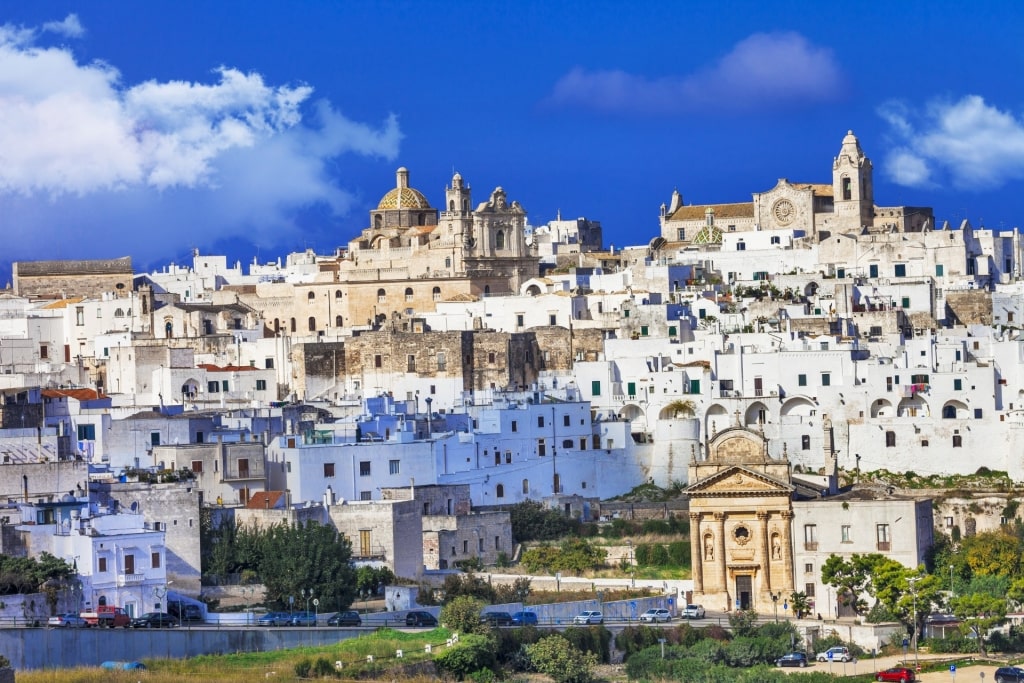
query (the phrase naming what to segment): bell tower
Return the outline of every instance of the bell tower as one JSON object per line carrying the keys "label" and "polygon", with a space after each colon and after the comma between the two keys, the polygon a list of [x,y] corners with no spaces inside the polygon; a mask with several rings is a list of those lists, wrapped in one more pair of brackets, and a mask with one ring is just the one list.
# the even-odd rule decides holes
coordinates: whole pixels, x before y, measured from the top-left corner
{"label": "bell tower", "polygon": [[870,227],[874,224],[873,168],[870,159],[866,157],[851,129],[843,139],[841,150],[834,160],[833,172],[834,211],[839,229],[853,229],[858,230],[863,227]]}

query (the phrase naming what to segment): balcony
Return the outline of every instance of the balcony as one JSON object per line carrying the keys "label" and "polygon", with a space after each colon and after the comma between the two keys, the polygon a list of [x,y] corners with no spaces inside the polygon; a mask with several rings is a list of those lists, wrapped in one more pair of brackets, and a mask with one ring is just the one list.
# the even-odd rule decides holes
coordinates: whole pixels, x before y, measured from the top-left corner
{"label": "balcony", "polygon": [[814,541],[805,541],[804,546],[805,551],[818,551],[818,542]]}
{"label": "balcony", "polygon": [[134,573],[130,574],[119,574],[117,578],[117,586],[129,586],[142,584],[145,580],[145,575],[140,573]]}
{"label": "balcony", "polygon": [[891,542],[887,541],[878,541],[876,545],[877,550],[882,552],[886,552],[890,551],[891,547]]}

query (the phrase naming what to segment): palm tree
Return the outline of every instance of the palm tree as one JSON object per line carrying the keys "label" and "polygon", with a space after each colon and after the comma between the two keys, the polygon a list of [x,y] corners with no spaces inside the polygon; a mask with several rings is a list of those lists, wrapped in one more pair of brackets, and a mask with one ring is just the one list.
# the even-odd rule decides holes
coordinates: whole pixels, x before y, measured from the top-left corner
{"label": "palm tree", "polygon": [[680,418],[693,417],[695,413],[696,405],[693,401],[689,400],[677,399],[666,405],[665,410],[669,414],[676,419]]}
{"label": "palm tree", "polygon": [[804,614],[808,614],[810,611],[810,603],[807,596],[804,592],[795,592],[791,594],[789,604],[792,611],[797,618],[801,618]]}

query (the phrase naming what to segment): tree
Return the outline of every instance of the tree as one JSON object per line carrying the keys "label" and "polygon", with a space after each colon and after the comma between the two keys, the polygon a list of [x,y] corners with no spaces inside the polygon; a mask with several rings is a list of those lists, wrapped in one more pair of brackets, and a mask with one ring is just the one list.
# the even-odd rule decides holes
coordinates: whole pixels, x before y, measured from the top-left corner
{"label": "tree", "polygon": [[489,637],[471,634],[460,637],[459,641],[454,647],[448,648],[434,659],[436,665],[441,671],[449,673],[458,680],[462,680],[474,673],[484,669],[494,669],[496,664],[495,649],[494,643]]}
{"label": "tree", "polygon": [[951,607],[953,614],[962,620],[966,630],[972,631],[976,634],[979,648],[979,654],[985,655],[984,637],[990,629],[1004,621],[1006,614],[1006,599],[982,593],[973,593],[954,598],[951,602]]}
{"label": "tree", "polygon": [[593,677],[593,670],[598,662],[597,655],[589,652],[585,653],[573,647],[569,641],[561,635],[551,635],[531,645],[526,646],[527,655],[533,668],[539,672],[550,676],[558,683],[589,683]]}
{"label": "tree", "polygon": [[834,554],[828,558],[822,568],[822,583],[835,587],[838,598],[842,604],[853,608],[856,613],[863,614],[867,609],[867,605],[862,596],[869,589],[872,572],[879,563],[885,560],[884,556],[877,554],[870,554],[866,555],[854,554],[848,561]]}
{"label": "tree", "polygon": [[579,527],[579,521],[566,515],[558,510],[547,508],[537,501],[527,500],[510,507],[510,522],[513,536],[516,542],[524,542],[536,540],[554,540],[575,532]]}
{"label": "tree", "polygon": [[267,601],[282,607],[289,605],[289,597],[299,598],[302,590],[311,591],[325,608],[347,609],[355,598],[356,574],[350,563],[351,543],[334,528],[313,522],[292,524],[283,523],[270,527],[266,532],[259,572],[266,589]]}
{"label": "tree", "polygon": [[963,540],[960,553],[974,575],[994,575],[1014,577],[1021,577],[1021,561],[1022,545],[1021,540],[1004,531],[998,531],[978,534]]}
{"label": "tree", "polygon": [[[872,581],[875,597],[903,623],[914,628],[915,633],[919,633],[920,627],[927,615],[943,604],[943,583],[938,576],[923,574],[923,566],[912,570],[893,560],[887,559],[877,564],[872,574]],[[917,618],[916,624],[913,618],[915,610]]]}
{"label": "tree", "polygon": [[488,633],[490,629],[486,622],[481,622],[481,612],[486,603],[483,601],[467,595],[461,595],[446,603],[442,608],[440,616],[441,624],[450,630],[460,633]]}
{"label": "tree", "polygon": [[795,616],[799,618],[810,612],[810,603],[807,595],[803,592],[794,592],[790,595],[789,602],[789,606]]}

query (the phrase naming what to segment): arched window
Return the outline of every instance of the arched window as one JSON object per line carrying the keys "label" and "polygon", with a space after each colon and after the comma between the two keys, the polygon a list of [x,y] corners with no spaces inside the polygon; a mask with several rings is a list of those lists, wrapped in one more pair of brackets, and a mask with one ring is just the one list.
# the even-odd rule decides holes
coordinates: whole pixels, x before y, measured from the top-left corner
{"label": "arched window", "polygon": [[379,229],[382,227],[383,223],[382,215],[376,214],[374,217],[374,228]]}
{"label": "arched window", "polygon": [[115,310],[114,315],[114,316],[118,318],[126,316],[125,315],[123,309],[119,308]]}
{"label": "arched window", "polygon": [[496,450],[494,454],[495,465],[500,465],[501,463],[501,458],[500,451]]}
{"label": "arched window", "polygon": [[335,326],[338,327],[343,327],[343,316],[339,315],[335,317]]}
{"label": "arched window", "polygon": [[485,285],[484,290],[484,294],[485,296],[489,296],[491,292],[490,287],[489,285]]}
{"label": "arched window", "polygon": [[528,479],[523,479],[522,482],[522,492],[525,496],[529,494],[529,483]]}
{"label": "arched window", "polygon": [[454,211],[455,209],[455,204],[454,200],[450,200],[449,203],[449,211]]}
{"label": "arched window", "polygon": [[335,291],[335,299],[341,299],[343,296],[342,292],[340,289]]}
{"label": "arched window", "polygon": [[841,179],[841,184],[842,200],[848,200],[852,199],[852,186],[851,179],[847,176],[843,176]]}
{"label": "arched window", "polygon": [[504,487],[501,483],[496,486],[496,497],[499,498],[503,498],[504,496]]}
{"label": "arched window", "polygon": [[505,238],[504,231],[500,230],[496,233],[495,240],[495,248],[500,250],[505,248]]}
{"label": "arched window", "polygon": [[296,320],[295,318],[291,318],[290,321],[290,328],[291,332],[295,333],[297,329]]}
{"label": "arched window", "polygon": [[173,329],[173,324],[170,320],[165,323],[165,335],[168,339],[172,337]]}
{"label": "arched window", "polygon": [[439,301],[441,298],[441,291],[440,287],[436,286],[432,290],[432,297],[434,301]]}
{"label": "arched window", "polygon": [[314,292],[310,291],[307,296],[308,301],[311,303],[315,300],[315,296]]}
{"label": "arched window", "polygon": [[462,204],[462,210],[464,211],[468,211],[468,201],[467,199],[463,199]]}
{"label": "arched window", "polygon": [[316,320],[314,316],[310,316],[308,320],[308,325],[309,331],[315,331],[316,329]]}
{"label": "arched window", "polygon": [[896,437],[895,432],[890,430],[885,432],[886,447],[896,447]]}
{"label": "arched window", "polygon": [[386,293],[385,289],[381,288],[377,292],[377,297],[378,303],[386,303]]}
{"label": "arched window", "polygon": [[273,327],[275,334],[279,333],[280,331],[280,320],[276,318],[275,318],[273,322]]}
{"label": "arched window", "polygon": [[954,419],[957,417],[956,412],[956,407],[953,405],[945,405],[942,410],[942,419]]}
{"label": "arched window", "polygon": [[413,290],[410,286],[405,289],[405,299],[408,303],[409,302],[413,301],[414,296],[413,294]]}

